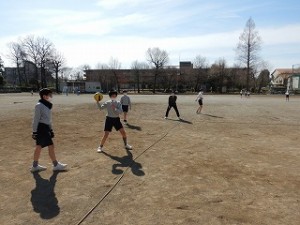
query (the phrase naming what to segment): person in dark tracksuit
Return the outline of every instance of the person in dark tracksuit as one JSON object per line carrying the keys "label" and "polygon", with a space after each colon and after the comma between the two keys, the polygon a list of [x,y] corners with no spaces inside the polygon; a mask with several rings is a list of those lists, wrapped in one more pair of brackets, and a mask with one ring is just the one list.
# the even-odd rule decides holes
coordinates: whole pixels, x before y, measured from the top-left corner
{"label": "person in dark tracksuit", "polygon": [[171,96],[169,98],[168,103],[168,107],[165,115],[165,119],[168,119],[169,112],[171,108],[174,108],[175,111],[179,121],[180,120],[181,120],[179,112],[176,104],[177,96],[176,97],[175,92],[173,92]]}
{"label": "person in dark tracksuit", "polygon": [[53,171],[61,171],[66,169],[67,164],[60,163],[56,159],[52,138],[54,138],[54,133],[52,129],[52,112],[51,114],[52,105],[51,101],[52,97],[52,92],[49,88],[44,88],[39,91],[40,98],[39,102],[36,104],[35,109],[32,127],[33,129],[32,137],[36,142],[36,146],[34,154],[33,164],[30,172],[36,172],[46,170],[47,168],[38,164],[38,162],[41,152],[42,148],[48,147],[49,155],[52,161],[53,165]]}

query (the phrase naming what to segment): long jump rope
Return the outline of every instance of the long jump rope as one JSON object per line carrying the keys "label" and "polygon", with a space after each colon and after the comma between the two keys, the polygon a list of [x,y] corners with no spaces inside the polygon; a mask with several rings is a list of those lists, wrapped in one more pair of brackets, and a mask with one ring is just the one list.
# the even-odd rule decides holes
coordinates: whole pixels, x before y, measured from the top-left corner
{"label": "long jump rope", "polygon": [[123,172],[123,173],[118,179],[114,185],[106,192],[94,206],[90,209],[76,225],[78,225],[82,224],[95,209],[102,203],[105,199],[117,186],[121,181],[130,167],[134,162],[134,161],[140,157],[150,149],[157,144],[162,140],[174,129],[180,124],[180,121],[178,121],[178,123],[172,127],[162,136],[148,147],[134,158],[132,164],[127,167]]}

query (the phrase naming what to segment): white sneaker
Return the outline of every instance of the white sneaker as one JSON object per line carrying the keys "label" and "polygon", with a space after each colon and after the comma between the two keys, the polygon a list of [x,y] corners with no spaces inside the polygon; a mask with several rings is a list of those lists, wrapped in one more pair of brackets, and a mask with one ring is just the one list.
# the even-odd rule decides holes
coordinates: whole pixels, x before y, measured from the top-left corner
{"label": "white sneaker", "polygon": [[180,116],[179,118],[178,116],[177,120],[181,120]]}
{"label": "white sneaker", "polygon": [[132,146],[131,146],[128,144],[126,144],[125,147],[126,150],[132,150]]}
{"label": "white sneaker", "polygon": [[33,167],[30,169],[30,173],[31,171],[32,173],[35,172],[43,171],[47,169],[48,168],[40,165],[35,166],[37,167]]}
{"label": "white sneaker", "polygon": [[104,151],[103,147],[99,146],[97,150],[98,153],[100,153]]}
{"label": "white sneaker", "polygon": [[53,167],[53,171],[62,171],[66,170],[67,164],[65,164],[58,162],[56,166]]}
{"label": "white sneaker", "polygon": [[164,119],[168,119],[168,117],[164,117]]}

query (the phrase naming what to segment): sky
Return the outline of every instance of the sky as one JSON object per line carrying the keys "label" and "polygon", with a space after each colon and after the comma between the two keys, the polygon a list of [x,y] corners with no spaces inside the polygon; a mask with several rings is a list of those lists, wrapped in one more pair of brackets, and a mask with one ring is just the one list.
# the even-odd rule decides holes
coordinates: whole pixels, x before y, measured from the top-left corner
{"label": "sky", "polygon": [[168,65],[178,65],[180,61],[193,61],[199,55],[206,58],[210,65],[219,59],[225,59],[228,67],[232,66],[237,62],[236,47],[247,21],[251,17],[262,40],[260,55],[261,59],[267,62],[270,71],[279,68],[290,68],[294,65],[300,65],[300,0],[212,0],[208,1],[198,0],[41,0],[0,0],[0,55],[6,66],[14,66],[8,57],[8,43],[16,42],[29,35],[47,38],[66,59],[66,66],[75,67],[87,64],[94,68],[99,64],[108,64],[111,58],[117,59],[121,64],[121,68],[130,68],[133,61],[146,62],[146,49],[156,47],[168,52],[170,60]]}

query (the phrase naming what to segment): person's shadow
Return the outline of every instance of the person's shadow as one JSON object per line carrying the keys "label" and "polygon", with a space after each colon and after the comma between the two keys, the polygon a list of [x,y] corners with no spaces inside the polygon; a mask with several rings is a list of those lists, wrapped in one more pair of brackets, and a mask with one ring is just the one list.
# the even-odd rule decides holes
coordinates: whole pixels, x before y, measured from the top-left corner
{"label": "person's shadow", "polygon": [[133,174],[137,176],[144,176],[145,174],[143,170],[142,169],[142,165],[139,163],[134,161],[132,153],[128,150],[126,150],[127,155],[122,157],[119,157],[108,154],[110,153],[103,152],[103,154],[118,162],[118,163],[112,165],[112,173],[115,174],[122,174],[124,171],[121,169],[118,168],[123,168],[130,167]]}
{"label": "person's shadow", "polygon": [[41,218],[44,219],[50,219],[55,217],[59,215],[60,211],[60,207],[58,205],[58,201],[55,194],[54,190],[57,179],[58,171],[54,171],[52,175],[49,180],[47,179],[42,178],[38,172],[33,172],[33,176],[36,182],[36,186],[31,192],[31,201],[33,208],[33,210],[37,213],[39,213]]}
{"label": "person's shadow", "polygon": [[127,123],[127,127],[130,129],[141,131],[143,129],[139,126],[137,126]]}
{"label": "person's shadow", "polygon": [[221,118],[221,119],[225,117],[223,117],[214,115],[205,113],[202,113],[200,114],[205,115],[209,117],[217,118]]}
{"label": "person's shadow", "polygon": [[178,120],[179,119],[173,119],[169,118],[166,120],[169,120],[183,123],[190,124],[194,124],[192,122],[182,119],[182,118]]}

